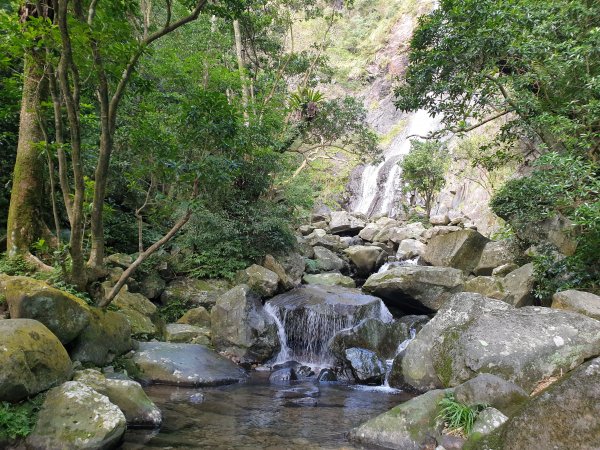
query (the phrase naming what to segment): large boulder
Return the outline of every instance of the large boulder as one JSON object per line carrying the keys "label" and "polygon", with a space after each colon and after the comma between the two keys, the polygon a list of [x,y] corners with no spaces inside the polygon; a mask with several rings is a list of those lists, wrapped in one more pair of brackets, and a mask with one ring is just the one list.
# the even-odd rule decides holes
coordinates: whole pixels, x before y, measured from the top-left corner
{"label": "large boulder", "polygon": [[227,353],[242,362],[263,362],[274,356],[280,347],[279,339],[277,333],[277,327],[273,318],[265,312],[260,299],[252,293],[248,285],[240,285],[228,291],[219,298],[211,312],[212,342],[216,350]]}
{"label": "large boulder", "polygon": [[201,345],[193,344],[180,344],[157,342],[143,342],[133,356],[133,360],[139,370],[139,377],[141,381],[148,383],[162,384],[189,387],[213,386],[237,383],[246,380],[247,373],[228,359]]}
{"label": "large boulder", "polygon": [[415,239],[405,239],[400,242],[396,255],[396,260],[401,260],[410,259],[415,257],[420,256],[425,252],[427,245]]}
{"label": "large boulder", "polygon": [[529,400],[529,395],[519,386],[489,373],[483,373],[454,388],[454,394],[456,401],[472,406],[480,404],[486,404],[501,411],[505,414],[509,414],[516,407]]}
{"label": "large boulder", "polygon": [[395,243],[399,243],[406,239],[414,239],[418,240],[423,234],[426,230],[424,226],[421,222],[416,222],[401,227],[397,227],[393,229],[390,235],[389,240]]}
{"label": "large boulder", "polygon": [[145,393],[140,384],[132,380],[122,379],[113,379],[107,378],[99,371],[92,369],[83,370],[75,372],[73,380],[83,383],[106,397],[122,411],[125,416],[128,425],[133,427],[156,428],[160,426],[162,422],[162,415],[160,410]]}
{"label": "large boulder", "polygon": [[164,290],[166,286],[166,282],[157,272],[153,271],[147,275],[140,281],[139,286],[139,290],[141,294],[149,299],[158,299]]}
{"label": "large boulder", "polygon": [[67,380],[71,372],[71,361],[65,349],[59,340],[48,328],[38,321],[27,319],[0,320],[0,401],[18,401],[48,389]]}
{"label": "large boulder", "polygon": [[332,251],[324,247],[316,246],[314,249],[314,260],[309,260],[306,269],[307,273],[316,273],[338,271],[342,270],[345,265],[343,260]]}
{"label": "large boulder", "polygon": [[563,450],[600,448],[600,357],[580,366],[530,400],[523,408],[509,419],[503,426],[481,441],[469,442],[469,448],[513,450],[530,449],[548,449]]}
{"label": "large boulder", "polygon": [[6,284],[6,297],[11,319],[33,319],[42,323],[59,338],[63,344],[67,344],[77,337],[88,324],[90,320],[89,306],[82,300],[69,293],[50,287],[46,283],[27,277],[13,277]]}
{"label": "large boulder", "polygon": [[366,226],[365,221],[352,215],[345,211],[337,211],[331,212],[331,216],[329,222],[329,227],[332,234],[358,234],[358,232]]}
{"label": "large boulder", "polygon": [[157,307],[150,300],[140,293],[130,293],[127,288],[123,288],[111,303],[127,319],[131,328],[131,334],[137,338],[151,338],[156,337],[159,333],[159,327],[155,324],[159,322]]}
{"label": "large boulder", "polygon": [[438,266],[451,267],[467,271],[472,271],[476,267],[485,246],[489,240],[478,232],[470,229],[466,229],[442,235],[438,235],[429,240],[426,250],[422,257],[428,263],[434,266]]}
{"label": "large boulder", "polygon": [[587,292],[575,290],[567,290],[553,294],[551,308],[573,311],[595,319],[600,320],[600,296]]}
{"label": "large boulder", "polygon": [[423,390],[439,387],[456,386],[482,373],[491,373],[520,386],[527,392],[532,392],[542,380],[570,370],[589,358],[600,354],[600,322],[575,313],[538,307],[514,308],[504,302],[486,298],[477,294],[460,293],[451,298],[408,346],[401,362],[402,377],[406,383],[414,388]]}
{"label": "large boulder", "polygon": [[442,306],[453,293],[460,291],[464,282],[464,276],[462,270],[444,267],[414,266],[399,266],[391,268],[384,272],[374,274],[369,277],[363,286],[363,290],[367,293],[378,296],[386,300],[389,304],[404,310],[412,310],[428,312],[439,310]]}
{"label": "large boulder", "polygon": [[423,445],[431,438],[439,438],[443,430],[443,424],[437,418],[439,411],[439,403],[450,390],[433,390],[403,403],[384,413],[370,420],[350,432],[350,439],[368,446],[408,450],[420,450],[424,448],[430,448]]}
{"label": "large boulder", "polygon": [[347,249],[344,252],[356,267],[359,275],[366,276],[370,274],[375,270],[378,259],[382,252],[382,249],[376,246],[352,246]]}
{"label": "large boulder", "polygon": [[518,257],[518,250],[513,242],[509,240],[503,240],[501,241],[491,241],[486,244],[482,252],[479,260],[477,266],[474,271],[476,275],[491,275],[493,270],[496,268],[506,264],[513,263]]}
{"label": "large boulder", "polygon": [[266,255],[263,263],[263,267],[275,273],[279,278],[279,286],[281,291],[289,290],[296,286],[295,281],[287,274],[285,269],[281,262],[271,255]]}
{"label": "large boulder", "polygon": [[237,281],[241,284],[245,284],[249,286],[252,291],[263,297],[272,297],[277,292],[280,281],[279,276],[274,272],[262,266],[255,264],[240,272],[237,277]]}
{"label": "large boulder", "polygon": [[376,223],[369,223],[359,232],[358,236],[362,239],[366,241],[373,242],[375,237],[384,227]]}
{"label": "large boulder", "polygon": [[381,384],[385,376],[386,370],[385,362],[374,352],[369,350],[358,348],[350,348],[345,350],[345,357],[348,367],[349,367],[354,378],[358,383],[369,384]]}
{"label": "large boulder", "polygon": [[69,345],[71,358],[76,361],[103,366],[112,362],[114,358],[128,352],[133,349],[134,344],[131,338],[131,328],[126,317],[119,312],[102,310],[98,308],[90,308],[91,316],[89,324],[77,338]]}
{"label": "large boulder", "polygon": [[227,282],[223,280],[199,280],[191,278],[178,278],[169,283],[161,295],[160,300],[163,305],[167,305],[173,302],[177,302],[192,307],[202,306],[208,309],[212,308],[219,296],[226,291],[229,287]]}
{"label": "large boulder", "polygon": [[522,266],[506,275],[503,279],[502,282],[503,287],[507,294],[507,297],[503,300],[516,307],[529,306],[533,304],[534,300],[533,291],[535,284],[535,276],[533,262]]}
{"label": "large boulder", "polygon": [[356,287],[355,282],[352,278],[341,274],[337,272],[328,272],[330,273],[311,274],[307,274],[303,276],[303,280],[305,284],[312,284],[330,286],[339,286],[352,288]]}
{"label": "large boulder", "polygon": [[85,384],[75,381],[71,381],[51,390],[47,396],[38,415],[37,422],[32,433],[27,439],[27,448],[34,450],[61,449],[68,450],[89,449],[89,450],[113,448],[118,444],[126,430],[126,418],[119,408],[109,401],[108,397],[97,392]]}

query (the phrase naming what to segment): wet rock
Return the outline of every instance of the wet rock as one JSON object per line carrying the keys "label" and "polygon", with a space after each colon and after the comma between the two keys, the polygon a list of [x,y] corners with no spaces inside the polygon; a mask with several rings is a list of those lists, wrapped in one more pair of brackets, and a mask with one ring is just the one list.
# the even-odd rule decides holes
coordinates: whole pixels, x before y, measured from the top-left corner
{"label": "wet rock", "polygon": [[322,382],[333,382],[337,381],[337,377],[334,371],[330,369],[321,369],[317,377],[317,381],[321,383]]}
{"label": "wet rock", "polygon": [[114,358],[128,352],[133,349],[134,344],[131,338],[131,328],[126,317],[119,312],[103,310],[98,308],[91,308],[91,317],[90,322],[80,335],[70,344],[70,355],[73,360],[83,363],[90,363],[99,366],[103,366],[112,362]]}
{"label": "wet rock", "polygon": [[454,393],[456,401],[472,406],[479,404],[486,404],[501,411],[506,414],[509,414],[511,409],[523,403],[529,399],[529,395],[519,386],[494,375],[487,373],[483,373],[475,377],[456,387]]}
{"label": "wet rock", "polygon": [[143,382],[191,387],[212,386],[230,384],[244,381],[247,377],[246,372],[228,359],[201,345],[191,344],[181,344],[157,342],[142,342],[133,356],[133,360],[140,370],[140,378]]}
{"label": "wet rock", "polygon": [[165,326],[165,341],[179,343],[191,343],[196,344],[209,345],[211,341],[210,337],[211,335],[210,329],[186,324],[172,323]]}
{"label": "wet rock", "polygon": [[124,413],[128,426],[148,428],[156,428],[160,426],[162,422],[162,415],[160,410],[150,399],[146,394],[139,383],[132,380],[113,379],[107,378],[98,371],[91,369],[75,372],[73,380],[83,383],[106,397]]}
{"label": "wet rock", "polygon": [[479,413],[473,427],[471,434],[487,435],[498,428],[508,420],[508,417],[499,410],[492,407],[488,407]]}
{"label": "wet rock", "polygon": [[437,311],[453,293],[461,290],[464,282],[464,277],[461,270],[444,267],[412,266],[398,266],[384,272],[371,275],[364,284],[363,289],[366,293],[378,296],[386,300],[392,305],[401,309],[422,311],[426,312]]}
{"label": "wet rock", "polygon": [[550,448],[563,450],[600,448],[600,435],[597,431],[600,427],[600,357],[580,366],[534,397],[501,427],[487,437],[475,442],[470,442],[470,448],[517,450]]}
{"label": "wet rock", "polygon": [[283,368],[273,371],[269,377],[269,383],[280,384],[285,384],[298,379],[295,370],[292,368]]}
{"label": "wet rock", "polygon": [[259,298],[253,293],[247,285],[240,285],[228,291],[219,298],[211,312],[211,320],[212,342],[217,351],[223,351],[233,356],[242,362],[253,363],[260,363],[272,358],[279,350],[280,346],[276,325],[273,318],[266,313]]}
{"label": "wet rock", "polygon": [[409,239],[414,239],[416,240],[420,238],[426,230],[424,226],[421,222],[416,222],[400,227],[394,228],[389,238],[393,243],[399,243],[404,240]]}
{"label": "wet rock", "polygon": [[247,284],[252,291],[263,297],[272,297],[277,292],[280,280],[279,276],[274,272],[256,264],[253,265],[238,273],[237,279],[238,283]]}
{"label": "wet rock", "polygon": [[11,319],[32,319],[41,322],[65,344],[74,340],[90,322],[90,307],[82,300],[70,294],[51,287],[45,283],[28,277],[13,277],[6,282],[6,298]]}
{"label": "wet rock", "polygon": [[297,398],[315,398],[320,396],[320,391],[318,387],[311,383],[305,384],[304,382],[303,384],[279,391],[277,394],[277,398],[286,398],[290,399]]}
{"label": "wet rock", "polygon": [[329,227],[332,234],[356,234],[366,226],[365,221],[352,215],[345,211],[331,212],[331,217],[329,223]]}
{"label": "wet rock", "polygon": [[449,390],[433,390],[410,400],[370,420],[350,432],[350,439],[365,445],[376,446],[387,448],[416,450],[423,448],[423,444],[429,439],[440,438],[443,426],[437,419],[438,405]]}
{"label": "wet rock", "polygon": [[476,231],[467,229],[443,235],[438,235],[432,238],[428,241],[427,248],[423,255],[423,259],[430,264],[434,266],[451,267],[467,271],[472,271],[476,267],[485,246],[489,240]]}
{"label": "wet rock", "polygon": [[284,401],[284,406],[293,407],[314,407],[318,405],[318,403],[317,399],[310,397],[304,397],[302,398],[290,399],[285,402]]}
{"label": "wet rock", "polygon": [[595,319],[600,320],[600,296],[587,292],[575,290],[565,290],[557,293],[553,295],[551,308],[571,311],[579,313]]}
{"label": "wet rock", "polygon": [[518,257],[518,250],[513,242],[508,240],[503,240],[501,241],[491,241],[486,243],[478,263],[474,271],[475,275],[492,275],[492,270],[503,265],[513,263]]}
{"label": "wet rock", "polygon": [[350,348],[345,350],[345,358],[349,366],[356,381],[360,383],[371,384],[381,384],[385,376],[386,370],[385,362],[378,357],[375,353],[369,350],[358,348]]}
{"label": "wet rock", "polygon": [[344,252],[356,267],[359,275],[366,276],[373,272],[376,268],[376,264],[381,253],[382,253],[382,249],[376,246],[352,246],[345,250]]}
{"label": "wet rock", "polygon": [[177,302],[194,307],[202,306],[210,310],[219,296],[229,289],[228,282],[221,280],[200,280],[189,278],[178,278],[169,283],[161,295],[160,300],[163,305],[167,305],[173,302]]}
{"label": "wet rock", "polygon": [[339,286],[351,288],[355,288],[355,281],[351,277],[345,276],[340,273],[332,272],[334,273],[308,274],[304,275],[303,280],[306,284],[312,284],[328,286]]}
{"label": "wet rock", "polygon": [[121,439],[126,429],[126,418],[119,408],[109,401],[108,397],[101,394],[84,384],[76,381],[71,381],[50,390],[40,410],[37,422],[32,433],[27,439],[27,448],[34,450],[59,449],[106,449],[115,447]]}
{"label": "wet rock", "polygon": [[66,351],[59,340],[48,328],[38,321],[27,319],[0,320],[0,401],[18,401],[57,385],[68,379],[71,372],[71,361]]}
{"label": "wet rock", "polygon": [[210,313],[203,307],[198,307],[187,311],[177,322],[178,323],[191,325],[199,327],[203,327],[210,328]]}

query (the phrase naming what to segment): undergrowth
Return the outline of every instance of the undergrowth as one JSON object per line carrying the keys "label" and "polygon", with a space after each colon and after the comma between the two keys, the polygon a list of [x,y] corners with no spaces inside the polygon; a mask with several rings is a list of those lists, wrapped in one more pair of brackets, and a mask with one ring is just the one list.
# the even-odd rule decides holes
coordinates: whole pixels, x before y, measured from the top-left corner
{"label": "undergrowth", "polygon": [[441,409],[437,419],[443,422],[449,431],[459,433],[468,436],[471,432],[476,419],[480,412],[489,405],[479,404],[474,406],[470,406],[457,401],[456,400],[453,393],[449,393],[440,401],[439,405]]}
{"label": "undergrowth", "polygon": [[36,397],[17,404],[12,404],[8,402],[0,402],[0,440],[14,440],[27,437],[32,431],[37,419],[37,415],[43,402],[43,394]]}

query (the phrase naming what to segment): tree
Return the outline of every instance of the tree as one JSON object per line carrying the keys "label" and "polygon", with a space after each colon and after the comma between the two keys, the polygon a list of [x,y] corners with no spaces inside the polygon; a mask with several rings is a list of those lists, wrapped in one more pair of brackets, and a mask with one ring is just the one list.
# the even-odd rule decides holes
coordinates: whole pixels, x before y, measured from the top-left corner
{"label": "tree", "polygon": [[575,152],[597,160],[600,149],[600,91],[600,33],[598,29],[600,2],[585,0],[561,0],[551,1],[525,0],[502,1],[488,0],[442,0],[436,10],[420,19],[412,39],[406,81],[396,89],[398,107],[403,110],[427,109],[432,115],[441,114],[445,127],[437,136],[446,132],[463,133],[501,117],[508,119],[499,136],[500,140],[510,141],[523,136],[530,136],[548,149]]}
{"label": "tree", "polygon": [[427,216],[430,215],[432,204],[435,194],[437,194],[445,184],[445,175],[450,159],[448,151],[445,145],[438,141],[423,141],[411,140],[411,151],[399,162],[402,172],[402,177],[405,192],[419,195],[424,199]]}

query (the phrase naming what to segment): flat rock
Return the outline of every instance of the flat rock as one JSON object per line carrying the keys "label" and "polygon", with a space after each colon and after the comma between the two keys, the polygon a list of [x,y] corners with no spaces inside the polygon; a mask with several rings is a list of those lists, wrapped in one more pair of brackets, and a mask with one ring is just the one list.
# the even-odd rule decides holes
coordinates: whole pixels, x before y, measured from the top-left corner
{"label": "flat rock", "polygon": [[351,288],[356,288],[355,282],[352,278],[341,274],[342,273],[330,272],[332,273],[308,274],[304,275],[303,280],[306,284],[311,284],[329,286],[339,286]]}
{"label": "flat rock", "polygon": [[552,296],[552,308],[566,310],[576,312],[598,320],[600,320],[600,296],[587,292],[575,290],[567,290],[565,291],[558,292]]}

